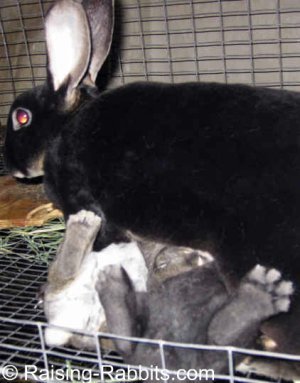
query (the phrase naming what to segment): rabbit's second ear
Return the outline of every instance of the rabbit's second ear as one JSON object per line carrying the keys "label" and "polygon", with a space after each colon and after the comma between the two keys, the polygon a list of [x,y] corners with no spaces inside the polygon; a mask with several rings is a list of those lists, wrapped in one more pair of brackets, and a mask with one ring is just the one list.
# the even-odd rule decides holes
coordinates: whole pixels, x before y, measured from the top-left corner
{"label": "rabbit's second ear", "polygon": [[66,89],[64,108],[68,109],[72,106],[76,99],[76,88],[84,76],[87,70],[90,58],[91,50],[91,46],[89,24],[84,10],[81,4],[73,0],[61,0],[56,2],[52,8],[48,12],[45,23],[47,49],[48,57],[48,73],[50,77],[48,80],[52,85],[55,92],[62,88]]}
{"label": "rabbit's second ear", "polygon": [[88,72],[84,80],[84,82],[90,85],[95,85],[97,75],[109,53],[111,45],[114,25],[114,0],[83,0],[82,4],[86,12],[91,31],[91,43],[92,49],[91,56],[91,60],[89,64]]}

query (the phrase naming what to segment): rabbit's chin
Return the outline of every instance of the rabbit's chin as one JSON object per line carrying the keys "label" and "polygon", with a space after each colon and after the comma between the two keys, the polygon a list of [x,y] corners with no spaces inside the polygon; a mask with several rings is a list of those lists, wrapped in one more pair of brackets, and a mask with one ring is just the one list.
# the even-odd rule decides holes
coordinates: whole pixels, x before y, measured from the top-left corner
{"label": "rabbit's chin", "polygon": [[28,179],[40,177],[44,175],[44,154],[41,154],[34,158],[29,164],[26,160],[26,163],[22,164],[22,166],[17,163],[14,161],[8,161],[6,158],[6,167],[10,174],[14,177],[18,179]]}
{"label": "rabbit's chin", "polygon": [[26,175],[21,172],[17,170],[16,171],[12,171],[11,174],[13,177],[20,179],[26,178]]}
{"label": "rabbit's chin", "polygon": [[17,170],[11,172],[12,176],[19,179],[30,178],[35,178],[40,177],[44,175],[44,172],[45,171],[36,169],[37,170],[28,170],[26,174],[23,173]]}

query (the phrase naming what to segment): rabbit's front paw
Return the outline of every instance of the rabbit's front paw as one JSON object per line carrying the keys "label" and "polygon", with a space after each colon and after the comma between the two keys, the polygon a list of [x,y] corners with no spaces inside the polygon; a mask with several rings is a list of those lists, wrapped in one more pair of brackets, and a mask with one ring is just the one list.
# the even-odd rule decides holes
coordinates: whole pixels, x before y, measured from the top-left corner
{"label": "rabbit's front paw", "polygon": [[260,265],[258,265],[252,269],[245,279],[241,286],[243,290],[247,289],[250,286],[256,289],[257,300],[263,298],[262,301],[264,301],[265,306],[265,312],[272,315],[282,312],[287,312],[289,309],[291,296],[294,291],[293,285],[291,281],[282,280],[282,276],[280,272],[274,268],[272,269],[267,268]]}

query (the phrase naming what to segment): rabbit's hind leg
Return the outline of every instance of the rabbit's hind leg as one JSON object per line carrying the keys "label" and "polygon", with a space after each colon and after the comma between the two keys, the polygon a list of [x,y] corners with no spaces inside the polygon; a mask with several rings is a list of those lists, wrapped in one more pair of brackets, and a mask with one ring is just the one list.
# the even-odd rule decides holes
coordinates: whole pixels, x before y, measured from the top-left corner
{"label": "rabbit's hind leg", "polygon": [[[246,276],[242,281],[236,292],[232,295],[221,309],[216,314],[211,321],[208,330],[208,343],[220,346],[251,347],[258,334],[262,321],[281,312],[287,312],[289,309],[291,296],[294,291],[292,282],[283,280],[280,272],[275,269],[269,269],[257,264]],[[210,368],[214,368],[215,372],[224,372],[228,366],[226,358],[219,358],[215,355],[210,354],[207,358],[207,362]]]}
{"label": "rabbit's hind leg", "polygon": [[209,339],[211,343],[221,345],[228,345],[239,346],[240,341],[244,345],[251,342],[254,338],[262,321],[280,312],[287,312],[289,308],[291,296],[294,290],[292,282],[283,280],[280,272],[275,269],[268,269],[257,264],[246,276],[242,281],[236,293],[230,298],[228,302],[214,317],[209,328]]}

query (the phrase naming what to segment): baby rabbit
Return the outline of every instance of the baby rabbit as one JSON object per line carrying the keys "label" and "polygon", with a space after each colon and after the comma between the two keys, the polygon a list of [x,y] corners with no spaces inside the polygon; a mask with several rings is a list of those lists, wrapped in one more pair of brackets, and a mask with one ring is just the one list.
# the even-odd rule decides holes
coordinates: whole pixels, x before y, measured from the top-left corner
{"label": "baby rabbit", "polygon": [[[299,128],[300,124],[300,94],[295,92],[251,87],[243,85],[227,85],[212,83],[165,84],[153,83],[134,83],[98,94],[92,85],[110,49],[113,27],[113,4],[111,0],[61,0],[56,2],[47,15],[45,24],[48,59],[48,76],[45,84],[21,95],[12,104],[8,119],[5,147],[7,166],[15,177],[32,177],[44,175],[45,188],[51,200],[62,209],[66,218],[84,209],[102,218],[102,224],[93,249],[98,251],[111,244],[126,240],[129,231],[139,237],[174,245],[200,249],[210,252],[216,259],[230,286],[238,286],[240,278],[257,263],[278,268],[294,282],[297,290],[300,280],[300,176]],[[264,331],[278,344],[278,351],[300,353],[300,299],[297,291],[290,312],[284,316],[280,315],[264,324]],[[69,256],[62,259],[61,272],[68,274]]]}
{"label": "baby rabbit", "polygon": [[[72,332],[72,330],[94,333],[100,331],[105,331],[106,327],[105,313],[96,289],[96,284],[99,273],[109,265],[115,265],[122,266],[129,276],[134,290],[138,293],[147,291],[149,278],[152,286],[170,277],[197,267],[210,259],[208,255],[200,251],[187,248],[175,247],[145,241],[138,244],[134,241],[126,243],[113,244],[104,249],[101,253],[91,252],[91,247],[101,224],[100,219],[92,213],[82,210],[78,214],[69,216],[66,226],[66,235],[55,259],[50,266],[46,285],[43,286],[40,295],[49,327],[45,331],[45,339],[48,346],[59,346],[70,344],[77,348],[84,349],[95,349],[95,339],[90,336]],[[70,251],[69,264],[64,267],[68,270],[68,274],[62,274],[60,268]]]}
{"label": "baby rabbit", "polygon": [[[292,290],[291,282],[280,282],[280,274],[274,270],[269,271],[258,267],[248,276],[248,282],[255,285],[253,298],[249,292],[228,294],[215,263],[209,255],[193,249],[172,246],[146,241],[140,243],[132,242],[109,246],[100,253],[90,252],[90,248],[101,223],[98,217],[89,212],[81,211],[77,214],[70,216],[67,222],[67,234],[49,271],[47,284],[44,288],[44,309],[49,325],[45,331],[45,341],[50,346],[60,346],[69,344],[81,349],[95,349],[95,338],[86,334],[75,333],[71,330],[94,333],[107,330],[106,317],[107,313],[109,330],[120,334],[140,336],[192,342],[211,342],[214,338],[213,331],[219,331],[219,337],[228,338],[227,342],[235,341],[235,337],[228,333],[229,318],[233,329],[240,335],[239,328],[228,316],[236,315],[235,320],[242,323],[246,314],[249,322],[246,326],[245,336],[238,336],[239,346],[248,347],[255,340],[259,326],[259,314],[264,300],[260,302],[262,289],[266,289],[278,311],[287,311]],[[216,372],[225,372],[225,361],[223,354],[212,354],[188,350],[183,353],[173,350],[170,355],[172,362],[172,368],[205,366],[201,363],[209,363]],[[140,344],[135,351],[130,346],[130,355],[121,348],[122,342],[116,341],[117,347],[127,362],[134,363],[138,362],[148,365],[159,357],[159,353],[150,345],[144,347]],[[60,273],[58,269],[63,261],[68,250],[72,253],[68,270],[80,270],[65,279],[60,279]],[[277,364],[267,367],[268,375],[277,370]],[[267,369],[256,362],[255,366],[258,373]],[[263,318],[268,315],[268,307],[266,303],[263,307]],[[287,365],[287,372],[290,377],[291,367]],[[121,267],[127,275],[120,274]],[[193,288],[198,290],[195,298]],[[292,372],[297,378],[300,373]],[[255,305],[250,301],[255,297]],[[56,326],[68,328],[64,330]],[[232,299],[235,303],[228,304]],[[255,312],[255,306],[260,308]],[[133,332],[128,334],[128,328]],[[246,313],[250,310],[252,315]],[[238,294],[238,299],[234,298]]]}
{"label": "baby rabbit", "polygon": [[[289,307],[290,296],[293,290],[291,282],[281,281],[281,274],[275,269],[267,269],[261,266],[257,266],[243,278],[239,286],[234,294],[229,294],[219,278],[213,261],[205,265],[167,279],[159,286],[154,287],[145,293],[136,293],[132,287],[132,282],[124,269],[119,265],[111,265],[100,272],[96,286],[105,311],[108,329],[113,333],[122,336],[141,337],[149,339],[161,339],[169,341],[224,346],[228,345],[240,347],[252,347],[257,336],[261,322],[269,317],[281,312],[286,312]],[[213,370],[215,374],[228,374],[228,355],[223,352],[199,350],[184,348],[176,348],[165,346],[165,364],[167,369],[174,371],[181,369],[189,370],[203,368]],[[146,366],[156,368],[164,368],[159,347],[145,342],[139,343],[116,338],[115,343],[125,362],[129,364]],[[169,381],[181,381],[175,377]]]}
{"label": "baby rabbit", "polygon": [[[78,214],[69,216],[66,226],[66,235],[55,259],[49,267],[47,282],[42,288],[40,296],[49,327],[45,329],[45,340],[48,346],[61,346],[69,344],[81,349],[95,349],[95,341],[93,337],[72,332],[72,330],[93,333],[106,330],[106,320],[104,310],[95,287],[99,272],[108,265],[116,264],[122,266],[130,276],[133,288],[138,292],[145,292],[147,288],[148,271],[143,257],[136,243],[132,242],[109,246],[99,254],[90,250],[102,221],[93,213],[82,210]],[[71,255],[69,264],[65,266],[68,273],[61,274],[60,269],[68,251]]]}

